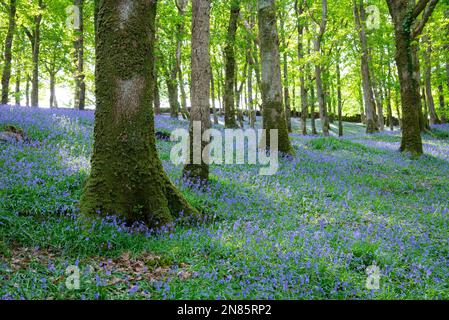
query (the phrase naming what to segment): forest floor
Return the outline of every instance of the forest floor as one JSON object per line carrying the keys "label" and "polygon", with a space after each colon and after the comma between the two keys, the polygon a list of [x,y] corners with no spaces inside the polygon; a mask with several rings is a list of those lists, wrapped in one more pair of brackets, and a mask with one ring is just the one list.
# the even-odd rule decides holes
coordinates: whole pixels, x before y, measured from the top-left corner
{"label": "forest floor", "polygon": [[[211,184],[205,192],[188,187],[180,179],[182,168],[168,161],[172,142],[157,141],[160,157],[168,174],[194,206],[214,217],[213,221],[198,225],[176,225],[173,231],[152,232],[141,226],[130,228],[113,218],[106,218],[87,227],[78,217],[76,206],[89,170],[94,113],[85,111],[12,108],[0,105],[0,133],[7,124],[22,128],[28,138],[20,143],[0,142],[0,298],[7,299],[337,299],[449,299],[449,125],[435,128],[432,135],[423,135],[426,155],[414,161],[398,152],[401,133],[397,131],[366,136],[362,125],[345,123],[346,138],[302,137],[296,133],[290,135],[297,155],[292,158],[281,159],[278,173],[273,176],[259,176],[257,165],[211,166]],[[158,115],[155,122],[158,130],[168,131],[180,127],[187,128],[189,123]],[[72,265],[80,268],[80,290],[66,289],[67,267]],[[380,286],[378,290],[366,289],[367,267],[375,264],[380,270]],[[299,132],[299,122],[294,119],[294,131]]]}

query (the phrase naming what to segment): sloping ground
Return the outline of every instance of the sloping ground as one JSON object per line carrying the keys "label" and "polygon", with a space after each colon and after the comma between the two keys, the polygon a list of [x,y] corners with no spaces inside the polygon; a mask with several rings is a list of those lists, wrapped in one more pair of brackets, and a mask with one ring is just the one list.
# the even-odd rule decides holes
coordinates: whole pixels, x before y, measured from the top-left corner
{"label": "sloping ground", "polygon": [[[213,222],[196,226],[176,226],[175,230],[154,232],[142,226],[129,227],[111,217],[87,226],[78,219],[76,207],[88,171],[92,140],[93,113],[67,110],[34,110],[0,106],[0,127],[11,124],[24,129],[30,139],[27,143],[0,143],[0,297],[7,299],[65,298],[84,299],[198,299],[203,298],[318,299],[322,298],[389,299],[449,299],[449,157],[449,140],[441,136],[424,136],[427,155],[412,161],[398,152],[399,132],[367,136],[360,125],[344,124],[349,134],[345,139],[291,136],[296,150],[295,158],[282,159],[277,176],[259,176],[257,165],[212,166],[212,183],[207,191],[197,191],[194,186],[186,186],[180,180],[181,168],[169,162],[172,143],[159,140],[158,147],[166,170],[193,205],[216,218]],[[81,271],[80,290],[70,290],[65,287],[66,267],[77,265]],[[380,288],[376,290],[366,289],[366,268],[376,264],[381,271]],[[187,123],[162,116],[156,118],[157,129],[167,133],[178,127],[187,127]],[[443,126],[438,130],[449,132],[449,127]],[[299,125],[295,118],[294,129]]]}

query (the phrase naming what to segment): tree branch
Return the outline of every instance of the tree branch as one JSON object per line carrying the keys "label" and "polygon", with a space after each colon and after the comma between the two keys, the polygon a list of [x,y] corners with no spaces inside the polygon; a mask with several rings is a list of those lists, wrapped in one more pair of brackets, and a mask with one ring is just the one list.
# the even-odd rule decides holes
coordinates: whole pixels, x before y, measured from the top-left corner
{"label": "tree branch", "polygon": [[412,19],[416,19],[426,7],[430,0],[420,0],[413,10],[412,15]]}
{"label": "tree branch", "polygon": [[425,26],[436,7],[437,3],[438,5],[439,0],[430,0],[429,4],[425,8],[422,18],[415,26],[413,30],[411,35],[413,40],[414,39],[421,34]]}

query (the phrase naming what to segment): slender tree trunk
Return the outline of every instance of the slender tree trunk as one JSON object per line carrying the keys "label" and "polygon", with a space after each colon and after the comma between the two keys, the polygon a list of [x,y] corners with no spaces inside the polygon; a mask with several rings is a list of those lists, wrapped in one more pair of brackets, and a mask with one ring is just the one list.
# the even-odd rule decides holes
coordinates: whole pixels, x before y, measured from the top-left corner
{"label": "slender tree trunk", "polygon": [[301,134],[305,136],[307,133],[307,113],[308,115],[307,106],[307,94],[305,72],[306,69],[304,65],[304,43],[303,45],[304,37],[304,23],[301,16],[304,12],[305,0],[295,0],[295,9],[297,17],[298,41],[298,59],[300,70],[299,82],[300,82],[301,108]]}
{"label": "slender tree trunk", "polygon": [[215,85],[215,81],[213,73],[211,68],[211,71],[211,91],[212,109],[213,110],[214,124],[216,125],[219,123],[217,110],[216,107]]}
{"label": "slender tree trunk", "polygon": [[155,115],[160,115],[161,113],[161,103],[160,99],[159,82],[159,73],[157,65],[157,60],[155,56],[154,60],[153,73],[153,83],[154,107],[154,111]]}
{"label": "slender tree trunk", "polygon": [[256,118],[256,114],[253,97],[253,73],[252,66],[250,63],[249,68],[249,72],[247,85],[248,95],[249,116],[249,119],[250,127],[253,128],[255,127]]}
{"label": "slender tree trunk", "polygon": [[187,4],[187,0],[176,0],[176,3],[178,10],[179,21],[177,25],[177,35],[176,62],[176,66],[177,76],[179,84],[181,101],[181,113],[185,119],[189,117],[189,114],[187,108],[187,98],[185,90],[183,73],[182,64],[182,44],[184,32],[185,11]]}
{"label": "slender tree trunk", "polygon": [[357,5],[357,0],[353,0],[354,9],[354,13],[356,24],[358,29],[362,52],[361,57],[361,65],[362,81],[363,91],[365,110],[367,130],[368,134],[375,133],[378,129],[374,118],[376,107],[373,93],[373,89],[369,67],[369,58],[367,42],[366,31],[366,19],[364,6],[362,0]]}
{"label": "slender tree trunk", "polygon": [[197,124],[201,124],[201,135],[211,127],[210,118],[210,105],[209,101],[210,97],[211,73],[211,69],[209,52],[210,24],[210,0],[192,0],[192,41],[191,64],[191,95],[192,107],[190,117],[190,164],[187,164],[184,169],[184,177],[201,182],[207,182],[209,174],[208,158],[204,159],[205,155],[199,159],[196,158],[195,153],[201,156],[203,150],[209,142],[204,140],[196,141],[193,132],[194,128]]}
{"label": "slender tree trunk", "polygon": [[1,85],[2,83],[1,104],[7,105],[9,101],[9,88],[11,73],[12,49],[13,41],[16,25],[16,0],[10,0],[9,5],[9,12],[8,29],[5,41],[4,48],[4,66],[2,74]]}
{"label": "slender tree trunk", "polygon": [[96,113],[94,135],[94,147],[91,174],[87,181],[80,203],[81,213],[87,215],[117,215],[129,221],[142,221],[151,227],[159,227],[169,224],[182,212],[186,217],[198,214],[184,199],[167,177],[158,156],[155,144],[153,111],[151,107],[153,82],[152,76],[153,62],[152,56],[154,52],[154,27],[156,11],[156,0],[111,0],[96,2],[98,7],[96,45]]}
{"label": "slender tree trunk", "polygon": [[402,121],[399,98],[400,98],[400,92],[396,92],[395,97],[395,101],[396,111],[398,118],[400,128],[402,131]]}
{"label": "slender tree trunk", "polygon": [[[323,73],[322,66],[320,62],[315,64],[315,74],[317,90],[317,95],[319,107],[322,132],[324,136],[329,136],[329,121],[326,103],[325,93],[323,88],[322,73]],[[319,27],[319,30],[313,41],[314,45],[314,50],[316,54],[321,55],[321,43],[326,29],[327,19],[327,0],[322,0],[322,14],[321,23]]]}
{"label": "slender tree trunk", "polygon": [[[441,118],[441,123],[445,123],[447,122],[446,113],[446,108],[445,101],[444,90],[443,81],[440,81],[438,86],[439,98],[439,103]],[[437,68],[437,73],[440,74],[441,74],[441,68],[440,63],[438,63]]]}
{"label": "slender tree trunk", "polygon": [[[34,108],[39,106],[39,65],[40,43],[41,39],[40,39],[42,15],[41,13],[36,15],[34,19],[34,29],[30,39],[32,44],[32,63],[33,67],[32,74],[32,79],[31,83],[32,87],[31,92],[31,104]],[[42,11],[44,7],[43,0],[39,0],[39,7]]]}
{"label": "slender tree trunk", "polygon": [[240,12],[240,0],[232,0],[230,17],[227,34],[225,50],[225,83],[224,98],[225,120],[225,124],[226,128],[237,128],[235,109],[235,95],[234,88],[236,80],[236,69],[235,46],[237,28],[237,24]]}
{"label": "slender tree trunk", "polygon": [[[178,96],[177,83],[176,76],[176,72],[173,72],[173,68],[172,71],[167,74],[166,75],[166,83],[168,94],[169,103],[170,109],[170,114],[171,118],[178,119],[180,106],[179,107]],[[174,74],[174,79],[173,77]]]}
{"label": "slender tree trunk", "polygon": [[391,89],[389,88],[387,88],[387,94],[386,98],[387,108],[387,113],[388,125],[391,131],[394,131],[393,113],[392,109],[391,96]]}
{"label": "slender tree trunk", "polygon": [[26,93],[25,91],[26,97],[26,107],[30,107],[30,78],[28,74],[26,77]]}
{"label": "slender tree trunk", "polygon": [[74,42],[75,62],[76,69],[75,80],[75,100],[74,98],[75,109],[81,110],[85,110],[86,92],[86,88],[84,70],[84,19],[83,15],[84,11],[84,0],[74,0],[74,4],[79,10],[79,23],[78,28],[75,29],[75,34],[76,38]]}
{"label": "slender tree trunk", "polygon": [[20,64],[17,68],[15,78],[15,104],[16,106],[20,106],[21,104],[21,68]]}
{"label": "slender tree trunk", "polygon": [[278,141],[279,151],[288,154],[293,154],[293,149],[288,134],[288,130],[283,103],[280,63],[279,42],[277,28],[276,9],[275,0],[258,0],[259,29],[262,72],[262,92],[263,128],[266,129],[266,146],[270,148],[270,129],[278,129]]}
{"label": "slender tree trunk", "polygon": [[310,78],[310,85],[311,83],[310,89],[311,95],[311,121],[312,133],[313,135],[317,135],[318,134],[316,124],[316,116],[315,107],[316,103],[315,90],[312,80]]}
{"label": "slender tree trunk", "polygon": [[421,94],[422,100],[422,105],[421,105],[423,109],[422,120],[423,124],[419,126],[421,126],[425,128],[430,128],[429,119],[429,113],[427,101],[429,100],[427,98],[425,86],[422,86],[422,90]]}
{"label": "slender tree trunk", "polygon": [[290,132],[292,132],[291,111],[290,99],[289,86],[288,63],[288,55],[287,51],[288,49],[286,44],[285,35],[285,30],[284,21],[285,17],[281,17],[280,25],[281,29],[281,44],[283,48],[283,76],[284,84],[283,82],[284,94],[284,101],[286,118],[288,130]]}
{"label": "slender tree trunk", "polygon": [[436,113],[434,100],[432,92],[432,77],[431,75],[432,71],[431,65],[432,45],[428,36],[424,36],[423,42],[427,44],[427,48],[424,52],[424,59],[426,71],[425,74],[425,89],[427,100],[427,105],[429,114],[430,126],[434,125],[441,122]]}
{"label": "slender tree trunk", "polygon": [[222,78],[221,73],[222,75],[221,68],[218,68],[218,73],[217,71],[218,76],[217,83],[217,90],[219,106],[219,116],[222,116],[223,114],[223,101],[222,90],[223,86],[222,82]]}
{"label": "slender tree trunk", "polygon": [[53,73],[51,71],[49,75],[50,79],[50,99],[49,103],[50,108],[55,108],[56,106],[55,86],[56,84],[56,75]]}
{"label": "slender tree trunk", "polygon": [[343,104],[342,100],[341,83],[340,59],[340,52],[338,52],[337,55],[336,67],[337,87],[337,96],[338,112],[338,116],[339,136],[342,137],[343,135],[343,131],[342,114],[342,110]]}

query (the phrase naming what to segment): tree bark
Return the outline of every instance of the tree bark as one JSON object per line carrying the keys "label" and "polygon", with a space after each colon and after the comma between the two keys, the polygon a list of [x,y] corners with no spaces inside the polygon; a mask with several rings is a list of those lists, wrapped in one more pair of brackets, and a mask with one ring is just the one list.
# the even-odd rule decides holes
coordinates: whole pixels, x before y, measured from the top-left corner
{"label": "tree bark", "polygon": [[[390,13],[394,24],[396,44],[396,61],[401,88],[402,114],[402,126],[403,132],[400,151],[420,156],[423,152],[422,139],[420,133],[420,122],[422,118],[422,113],[419,92],[419,83],[416,78],[416,60],[413,53],[412,41],[420,34],[439,0],[421,1],[416,5],[406,0],[387,0]],[[420,21],[416,21],[417,17],[423,12],[423,16]]]}
{"label": "tree bark", "polygon": [[211,71],[210,78],[211,76],[211,81],[210,86],[211,84],[211,94],[212,106],[214,122],[215,125],[219,124],[218,113],[216,108],[216,104],[215,87],[215,81],[213,73],[211,67]]}
{"label": "tree bark", "polygon": [[[329,120],[326,103],[325,94],[323,87],[322,74],[322,67],[321,62],[315,63],[315,74],[317,90],[317,95],[319,107],[322,132],[324,136],[330,136],[329,129]],[[317,34],[314,39],[314,50],[318,55],[322,55],[321,48],[321,43],[326,29],[327,21],[327,0],[322,0],[322,13],[321,22],[318,28],[319,30]]]}
{"label": "tree bark", "polygon": [[4,50],[4,65],[1,82],[2,86],[1,100],[1,104],[6,105],[9,101],[9,88],[11,73],[12,49],[13,41],[16,25],[16,0],[10,0],[9,7],[9,12],[8,29],[7,34],[5,39]]}
{"label": "tree bark", "polygon": [[343,131],[342,114],[342,110],[343,104],[342,99],[341,84],[341,80],[340,59],[340,52],[338,52],[337,55],[336,68],[337,88],[337,92],[338,118],[339,136],[342,137],[344,133]]}
{"label": "tree bark", "polygon": [[201,159],[195,159],[195,152],[200,155],[209,142],[208,140],[195,141],[193,133],[195,123],[201,123],[201,137],[211,127],[210,114],[210,105],[209,101],[210,97],[211,73],[210,57],[209,53],[210,31],[210,0],[192,0],[192,28],[191,32],[192,36],[191,69],[191,96],[192,106],[190,116],[190,164],[185,165],[183,174],[185,178],[203,183],[208,181],[209,173],[209,168],[207,156],[204,153]]}
{"label": "tree bark", "polygon": [[288,62],[288,56],[287,51],[288,49],[286,44],[285,35],[286,29],[285,31],[284,21],[285,17],[281,17],[280,25],[281,29],[281,42],[283,49],[283,76],[284,84],[283,82],[284,94],[284,100],[285,110],[288,132],[292,132],[291,111],[290,97],[289,88]]}
{"label": "tree bark", "polygon": [[30,79],[29,75],[26,75],[26,88],[25,92],[26,98],[26,107],[30,107]]}
{"label": "tree bark", "polygon": [[432,92],[432,74],[431,65],[432,45],[430,40],[428,36],[423,37],[423,42],[427,44],[427,49],[423,52],[424,57],[425,69],[426,70],[425,75],[425,88],[427,100],[427,104],[429,115],[430,127],[441,122],[436,112],[435,108],[435,104]]}
{"label": "tree bark", "polygon": [[15,89],[15,104],[16,106],[20,106],[21,104],[21,72],[19,71],[18,70],[16,74]]}
{"label": "tree bark", "polygon": [[[40,38],[41,29],[42,13],[40,13],[34,17],[34,28],[32,34],[28,33],[31,42],[32,48],[32,64],[33,68],[32,70],[32,74],[31,87],[32,85],[31,94],[31,107],[39,107],[39,62],[40,46],[41,36]],[[40,10],[44,10],[44,5],[43,0],[39,0],[38,5]]]}
{"label": "tree bark", "polygon": [[157,61],[156,57],[154,57],[153,76],[153,84],[154,104],[153,102],[155,116],[156,115],[160,115],[161,113],[161,103],[160,99],[159,82],[159,72],[157,66]]}
{"label": "tree bark", "polygon": [[154,40],[156,0],[109,0],[97,2],[96,67],[96,111],[94,135],[94,147],[91,173],[86,183],[80,203],[81,213],[85,215],[116,215],[128,221],[144,221],[148,226],[157,228],[169,224],[181,213],[186,217],[197,215],[197,211],[190,206],[170,181],[164,171],[155,146],[154,123],[152,107],[153,69]]}
{"label": "tree bark", "polygon": [[179,115],[179,111],[180,107],[178,99],[178,92],[177,87],[176,72],[174,68],[170,73],[166,74],[166,83],[168,94],[169,103],[170,109],[170,114],[171,118],[178,119]]}
{"label": "tree bark", "polygon": [[283,96],[281,79],[279,41],[277,29],[276,7],[275,0],[258,0],[259,29],[262,73],[262,83],[261,87],[262,91],[263,128],[266,129],[266,146],[270,148],[270,129],[278,129],[278,141],[279,151],[288,154],[293,154],[293,149],[289,139],[288,131],[283,102]]}
{"label": "tree bark", "polygon": [[367,128],[366,132],[370,134],[375,133],[378,129],[374,117],[376,110],[376,106],[374,98],[373,89],[369,67],[369,57],[367,44],[366,29],[366,19],[364,6],[362,0],[357,5],[357,0],[353,0],[354,10],[354,14],[355,20],[359,35],[361,46],[361,65],[362,81],[365,110],[366,119],[365,119]]}
{"label": "tree bark", "polygon": [[80,110],[85,110],[86,90],[84,70],[84,19],[83,15],[84,11],[84,0],[74,0],[74,4],[79,10],[78,28],[75,29],[75,36],[76,38],[74,42],[74,57],[76,69],[75,78],[75,97],[74,101],[75,109]]}
{"label": "tree bark", "polygon": [[234,89],[236,78],[236,69],[235,46],[238,19],[240,12],[240,0],[232,0],[230,18],[227,33],[225,52],[225,79],[224,98],[225,120],[225,128],[237,128],[236,116],[235,95]]}
{"label": "tree bark", "polygon": [[184,33],[184,29],[185,11],[187,4],[188,0],[176,0],[176,3],[178,11],[179,21],[177,25],[177,34],[176,63],[177,76],[179,84],[181,101],[181,112],[184,119],[189,118],[189,114],[187,108],[187,98],[185,90],[183,73],[182,64],[182,42]]}
{"label": "tree bark", "polygon": [[50,108],[54,108],[57,107],[55,90],[56,82],[56,76],[54,73],[50,73],[49,78],[50,76],[50,95],[49,106]]}

